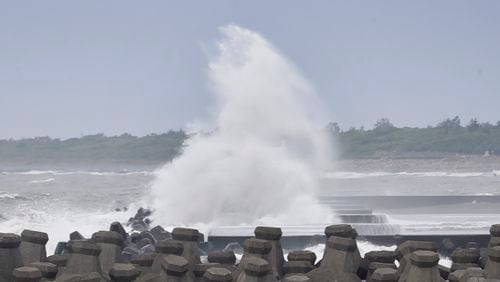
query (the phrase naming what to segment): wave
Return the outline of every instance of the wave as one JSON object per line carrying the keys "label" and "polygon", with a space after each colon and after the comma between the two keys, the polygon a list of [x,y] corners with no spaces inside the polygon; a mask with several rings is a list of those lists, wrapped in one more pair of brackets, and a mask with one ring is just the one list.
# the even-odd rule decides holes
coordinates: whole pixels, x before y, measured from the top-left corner
{"label": "wave", "polygon": [[495,176],[495,173],[491,172],[447,172],[443,171],[427,172],[349,172],[346,171],[342,172],[329,172],[324,175],[324,178],[331,179],[357,179],[375,177],[386,177],[399,176],[422,177],[484,177]]}
{"label": "wave", "polygon": [[0,191],[0,199],[23,199],[25,198],[16,193],[9,193]]}
{"label": "wave", "polygon": [[56,176],[71,175],[81,175],[102,176],[117,176],[140,175],[152,175],[155,173],[152,171],[68,171],[46,170],[29,170],[27,171],[4,171],[0,172],[0,174],[7,175],[52,175]]}
{"label": "wave", "polygon": [[31,184],[47,183],[55,182],[55,178],[48,178],[46,179],[34,180],[27,182]]}

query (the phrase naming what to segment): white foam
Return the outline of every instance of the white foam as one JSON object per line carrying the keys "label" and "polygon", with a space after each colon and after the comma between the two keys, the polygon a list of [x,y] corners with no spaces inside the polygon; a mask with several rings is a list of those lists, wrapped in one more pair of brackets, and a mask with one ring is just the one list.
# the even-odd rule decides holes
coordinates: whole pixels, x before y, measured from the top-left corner
{"label": "white foam", "polygon": [[140,175],[151,175],[155,172],[149,171],[68,171],[46,170],[29,170],[25,171],[4,171],[0,174],[9,175],[51,175],[55,176],[74,175],[81,175],[102,176],[117,176]]}
{"label": "white foam", "polygon": [[16,199],[22,197],[19,194],[15,193],[8,193],[0,191],[0,199]]}
{"label": "white foam", "polygon": [[343,171],[339,172],[329,172],[324,174],[324,178],[331,179],[357,179],[375,177],[389,177],[398,176],[421,177],[465,177],[472,177],[493,176],[492,173],[486,172],[448,172],[444,171],[424,172],[382,172],[384,171],[376,172],[360,172]]}
{"label": "white foam", "polygon": [[29,181],[30,184],[34,184],[49,183],[57,181],[54,179],[56,178],[49,178],[45,179],[35,180]]}
{"label": "white foam", "polygon": [[300,223],[330,221],[330,212],[316,202],[315,195],[321,175],[317,172],[328,169],[331,144],[322,130],[314,124],[305,105],[307,100],[314,100],[314,95],[309,85],[290,62],[258,33],[233,25],[222,28],[223,39],[218,42],[218,55],[211,58],[209,75],[219,109],[214,121],[216,129],[209,134],[198,134],[189,139],[182,155],[158,171],[156,180],[152,184],[152,195],[155,220],[162,225],[216,226],[223,225],[250,224],[286,225]]}

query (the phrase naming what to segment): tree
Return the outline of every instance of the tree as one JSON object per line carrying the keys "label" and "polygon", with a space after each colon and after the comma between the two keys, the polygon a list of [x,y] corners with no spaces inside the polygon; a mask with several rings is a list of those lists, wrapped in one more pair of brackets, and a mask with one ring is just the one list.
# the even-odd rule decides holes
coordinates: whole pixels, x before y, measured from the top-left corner
{"label": "tree", "polygon": [[447,134],[448,132],[458,130],[462,128],[460,118],[457,116],[456,116],[452,119],[450,119],[448,118],[443,121],[439,123],[438,123],[437,127],[440,128],[444,129]]}
{"label": "tree", "polygon": [[392,124],[388,118],[380,118],[382,119],[378,119],[374,126],[374,129],[389,129],[395,128],[393,124]]}
{"label": "tree", "polygon": [[479,128],[480,130],[480,126],[476,118],[472,118],[467,126],[467,130],[471,132],[474,132],[478,130]]}
{"label": "tree", "polygon": [[328,122],[327,129],[328,131],[334,134],[339,134],[341,131],[339,124],[336,122],[330,122],[329,124]]}

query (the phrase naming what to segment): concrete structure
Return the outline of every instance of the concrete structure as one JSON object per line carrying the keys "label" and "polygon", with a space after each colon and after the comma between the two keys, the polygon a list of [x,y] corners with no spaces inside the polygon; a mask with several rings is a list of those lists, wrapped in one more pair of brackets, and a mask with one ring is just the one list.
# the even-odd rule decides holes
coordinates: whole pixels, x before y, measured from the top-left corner
{"label": "concrete structure", "polygon": [[14,279],[10,281],[19,282],[37,282],[41,281],[42,275],[41,271],[37,268],[35,267],[23,266],[25,267],[21,267],[14,269],[13,274]]}
{"label": "concrete structure", "polygon": [[243,263],[242,267],[243,269],[236,282],[278,282],[277,278],[271,274],[271,265],[264,259],[252,256],[248,256]]}
{"label": "concrete structure", "polygon": [[271,252],[272,247],[271,243],[267,240],[253,238],[245,240],[243,245],[244,251],[238,267],[243,272],[246,260],[251,257],[261,258],[268,262],[269,253]]}
{"label": "concrete structure", "polygon": [[409,269],[409,267],[406,267],[411,265],[411,256],[414,251],[423,250],[437,252],[438,248],[437,244],[435,242],[423,241],[415,241],[409,240],[411,241],[406,241],[399,245],[396,250],[396,259],[398,260],[399,264],[400,281],[405,281],[407,277]]}
{"label": "concrete structure", "polygon": [[21,254],[23,265],[27,265],[31,263],[36,262],[45,261],[47,256],[46,253],[46,248],[45,246],[49,239],[47,233],[29,230],[24,229],[21,234],[21,242],[19,247]]}
{"label": "concrete structure", "polygon": [[488,261],[485,266],[484,271],[486,273],[486,277],[490,279],[500,279],[500,246],[496,246],[488,249]]}
{"label": "concrete structure", "polygon": [[64,279],[71,276],[76,275],[86,275],[90,273],[96,273],[100,274],[101,270],[99,258],[99,255],[101,251],[100,247],[93,242],[89,241],[75,240],[77,241],[70,241],[69,246],[69,250],[70,252],[66,266],[63,271],[58,278]]}
{"label": "concrete structure", "polygon": [[194,265],[193,270],[194,278],[194,282],[203,282],[205,281],[204,276],[205,273],[209,268],[214,267],[218,267],[221,265],[217,263],[209,263],[211,262],[203,264],[198,264]]}
{"label": "concrete structure", "polygon": [[411,264],[407,266],[408,270],[408,274],[407,277],[401,277],[398,282],[444,282],[444,279],[440,276],[438,268],[439,256],[436,252],[418,250],[413,252],[410,256],[410,260]]}
{"label": "concrete structure", "polygon": [[291,275],[286,277],[281,281],[286,282],[310,282],[311,280],[310,278],[304,275]]}
{"label": "concrete structure", "polygon": [[58,269],[56,265],[52,263],[48,262],[35,262],[28,265],[28,266],[37,268],[40,270],[42,278],[46,281],[51,281],[55,279]]}
{"label": "concrete structure", "polygon": [[183,250],[182,255],[189,263],[189,267],[192,268],[196,264],[201,263],[200,255],[201,253],[198,245],[200,236],[200,234],[197,229],[183,228],[174,228],[172,232],[172,238],[181,242],[183,246]]}
{"label": "concrete structure", "polygon": [[233,280],[232,272],[225,268],[217,267],[209,267],[204,274],[204,281],[209,282],[229,282]]}
{"label": "concrete structure", "polygon": [[380,268],[376,270],[375,270],[371,278],[373,282],[398,282],[399,275],[397,270],[390,268]]}
{"label": "concrete structure", "polygon": [[280,240],[282,236],[282,232],[281,228],[271,227],[259,226],[254,229],[254,233],[257,239],[266,240],[270,242],[271,246],[271,250],[266,260],[271,264],[272,273],[277,277],[281,278],[283,275],[283,265],[285,261],[284,259],[283,250],[281,245]]}
{"label": "concrete structure", "polygon": [[453,262],[453,263],[450,269],[451,272],[456,271],[454,270],[466,269],[470,267],[479,267],[478,263],[480,258],[480,253],[479,249],[474,249],[470,248],[466,249],[462,248],[457,248],[452,252],[451,256],[450,256]]}
{"label": "concrete structure", "polygon": [[9,233],[0,233],[0,282],[8,282],[13,281],[13,270],[23,265],[21,255],[19,248],[20,242],[20,238],[18,235]]}
{"label": "concrete structure", "polygon": [[309,272],[314,268],[310,261],[289,261],[284,263],[283,268],[284,277],[297,275],[298,274],[305,274]]}
{"label": "concrete structure", "polygon": [[68,259],[68,255],[56,254],[57,255],[52,255],[47,257],[47,262],[51,263],[57,266],[57,273],[56,275],[57,277],[61,275],[64,271]]}
{"label": "concrete structure", "polygon": [[156,246],[156,255],[150,270],[153,273],[162,274],[162,266],[163,260],[166,256],[170,255],[174,255],[181,256],[184,250],[184,246],[181,241],[173,240],[166,240],[162,241],[159,241]]}
{"label": "concrete structure", "polygon": [[387,263],[375,262],[371,262],[369,265],[366,280],[366,282],[371,282],[372,280],[373,273],[378,269],[386,268],[395,269],[397,270],[397,268],[394,263]]}
{"label": "concrete structure", "polygon": [[176,255],[168,255],[162,258],[162,268],[165,275],[161,275],[162,279],[158,281],[175,282],[189,282],[194,281],[194,274],[191,272],[189,272],[189,261],[182,256]]}
{"label": "concrete structure", "polygon": [[152,265],[156,256],[156,254],[140,254],[142,255],[137,255],[133,256],[130,262],[134,265],[141,275],[145,273],[149,272]]}
{"label": "concrete structure", "polygon": [[359,259],[357,259],[357,254],[359,254],[355,239],[332,236],[330,236],[327,242],[325,250],[325,254],[319,267],[306,274],[312,281],[317,282],[339,281],[348,282],[360,282],[361,280],[357,275],[357,271],[359,267]]}
{"label": "concrete structure", "polygon": [[288,261],[306,261],[310,262],[313,266],[315,263],[317,258],[315,253],[311,251],[305,250],[295,250],[288,253],[287,258]]}
{"label": "concrete structure", "polygon": [[139,275],[140,274],[139,272],[134,265],[126,263],[115,263],[113,265],[109,271],[109,275],[112,280],[118,282],[131,282],[135,280]]}
{"label": "concrete structure", "polygon": [[101,250],[99,254],[100,267],[103,275],[107,276],[109,272],[115,263],[122,261],[122,256],[123,236],[119,233],[112,231],[98,231],[92,235],[92,239]]}

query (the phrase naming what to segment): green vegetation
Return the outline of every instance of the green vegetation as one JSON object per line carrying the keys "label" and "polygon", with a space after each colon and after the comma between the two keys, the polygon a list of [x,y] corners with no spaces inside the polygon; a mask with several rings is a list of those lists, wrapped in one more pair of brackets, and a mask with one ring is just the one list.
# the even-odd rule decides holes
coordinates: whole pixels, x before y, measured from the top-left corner
{"label": "green vegetation", "polygon": [[487,151],[491,154],[500,154],[500,121],[495,125],[488,123],[479,123],[476,119],[472,119],[466,126],[462,126],[459,116],[452,119],[447,119],[434,126],[429,126],[425,128],[411,128],[407,127],[397,128],[387,119],[379,119],[373,129],[368,130],[352,128],[343,132],[336,123],[329,124],[328,129],[336,138],[338,144],[340,156],[344,158],[356,158],[390,156],[436,156],[446,154],[483,154]]}
{"label": "green vegetation", "polygon": [[107,137],[102,134],[92,135],[64,140],[42,137],[18,140],[0,140],[0,162],[6,163],[25,164],[75,163],[123,163],[154,164],[164,162],[172,159],[181,152],[183,143],[188,136],[182,131],[171,131],[164,134],[153,134],[142,137],[138,137],[128,134],[124,134],[120,136]]}
{"label": "green vegetation", "polygon": [[[396,127],[387,119],[378,120],[373,129],[353,128],[342,131],[337,123],[330,123],[327,127],[328,132],[333,135],[336,141],[340,158],[410,157],[436,157],[449,154],[483,154],[487,151],[491,154],[500,155],[500,121],[495,125],[488,123],[480,123],[475,119],[471,120],[466,126],[462,125],[459,117],[447,119],[436,125],[423,128]],[[15,164],[33,164],[72,163],[83,164],[87,163],[146,164],[158,164],[171,160],[181,153],[185,141],[189,136],[182,131],[172,131],[162,134],[152,134],[142,137],[138,137],[127,134],[110,137],[99,134],[64,140],[41,137],[17,140],[0,140],[0,162]]]}

